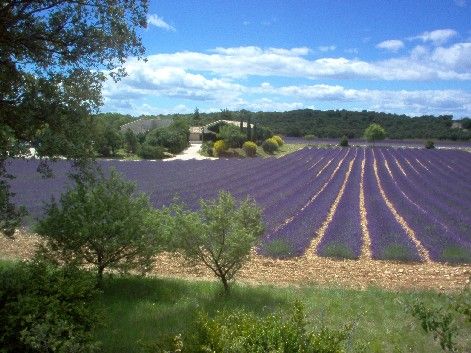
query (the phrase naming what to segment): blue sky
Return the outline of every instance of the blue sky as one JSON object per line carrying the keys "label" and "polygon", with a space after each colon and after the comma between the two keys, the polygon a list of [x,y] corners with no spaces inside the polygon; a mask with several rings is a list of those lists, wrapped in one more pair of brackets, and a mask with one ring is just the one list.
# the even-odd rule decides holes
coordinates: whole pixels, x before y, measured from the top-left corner
{"label": "blue sky", "polygon": [[253,111],[283,111],[302,108],[329,109],[373,110],[412,115],[435,114],[452,114],[456,118],[471,116],[471,0],[369,1],[324,0],[320,1],[297,0],[285,1],[252,0],[172,1],[150,1],[147,29],[141,32],[146,51],[147,62],[129,58],[125,66],[129,75],[116,84],[109,80],[104,87],[104,106],[101,110],[133,114],[159,114],[192,112],[197,106],[202,112],[218,111],[225,108],[232,110],[247,109]]}

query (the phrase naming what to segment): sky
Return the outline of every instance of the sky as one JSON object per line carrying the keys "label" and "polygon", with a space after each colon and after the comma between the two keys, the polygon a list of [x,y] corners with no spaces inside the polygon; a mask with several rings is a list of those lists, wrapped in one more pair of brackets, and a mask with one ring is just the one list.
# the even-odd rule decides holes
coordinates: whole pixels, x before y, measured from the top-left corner
{"label": "sky", "polygon": [[101,111],[135,115],[152,114],[192,113],[197,107],[202,112],[217,112],[223,109],[259,111],[287,111],[297,109],[321,109],[372,110],[413,116],[451,114],[454,118],[471,117],[471,0],[350,0],[157,0],[149,3],[148,26],[140,31],[146,51],[146,61],[129,58],[124,66],[128,75],[118,83],[108,80],[103,87],[104,104]]}

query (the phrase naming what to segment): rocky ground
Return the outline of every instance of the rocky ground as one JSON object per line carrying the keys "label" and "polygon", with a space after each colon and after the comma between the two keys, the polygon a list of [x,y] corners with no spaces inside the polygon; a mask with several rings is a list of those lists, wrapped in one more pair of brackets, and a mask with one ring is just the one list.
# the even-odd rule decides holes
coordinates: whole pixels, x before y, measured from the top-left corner
{"label": "rocky ground", "polygon": [[[276,260],[252,254],[250,261],[242,268],[236,280],[253,284],[295,285],[300,286],[314,284],[345,287],[355,289],[364,289],[371,286],[392,290],[414,290],[424,289],[447,292],[461,289],[470,282],[471,272],[471,265],[450,265],[438,263],[400,263],[365,259],[359,260],[337,260],[315,256],[303,257],[287,260]],[[168,253],[158,254],[152,274],[157,276],[207,279],[213,278],[212,273],[202,266],[188,266],[179,254]],[[31,257],[38,243],[38,238],[19,231],[13,240],[0,236],[0,258],[7,259],[27,259]]]}

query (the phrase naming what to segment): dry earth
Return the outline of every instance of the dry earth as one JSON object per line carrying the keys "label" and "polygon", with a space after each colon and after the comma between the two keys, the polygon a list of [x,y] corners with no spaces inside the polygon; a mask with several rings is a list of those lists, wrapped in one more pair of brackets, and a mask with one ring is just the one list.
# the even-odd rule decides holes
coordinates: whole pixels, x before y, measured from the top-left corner
{"label": "dry earth", "polygon": [[[363,289],[373,286],[391,290],[403,290],[426,289],[438,291],[453,291],[461,289],[470,282],[471,270],[471,265],[460,265],[454,266],[438,263],[397,263],[393,262],[363,259],[359,260],[335,260],[316,256],[302,257],[289,260],[276,260],[252,254],[249,262],[243,267],[238,275],[238,280],[246,283],[257,284],[293,285],[300,286],[312,284],[320,284],[332,286],[339,286],[356,289]],[[197,279],[213,279],[212,274],[205,268],[201,266],[188,266],[178,254],[164,253],[157,256],[156,264],[152,272],[153,275],[168,277],[179,277]],[[0,258],[7,259],[27,259],[31,257],[38,243],[38,239],[34,236],[18,231],[13,240],[0,236]]]}

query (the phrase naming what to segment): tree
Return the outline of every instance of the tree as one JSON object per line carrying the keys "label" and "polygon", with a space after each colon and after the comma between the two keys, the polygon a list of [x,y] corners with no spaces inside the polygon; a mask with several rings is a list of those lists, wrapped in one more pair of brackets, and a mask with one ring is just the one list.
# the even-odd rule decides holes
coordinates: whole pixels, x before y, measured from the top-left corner
{"label": "tree", "polygon": [[149,270],[152,263],[152,258],[156,251],[155,221],[157,217],[151,206],[147,197],[142,194],[135,196],[135,185],[122,179],[116,171],[112,170],[109,177],[101,176],[97,180],[83,183],[78,183],[74,189],[69,190],[62,195],[58,205],[54,200],[46,206],[45,217],[39,221],[35,231],[46,241],[41,250],[46,256],[61,263],[83,265],[91,265],[96,269],[98,282],[101,283],[104,271],[109,268],[125,271],[131,269],[137,269],[143,272]]}
{"label": "tree", "polygon": [[139,146],[139,142],[137,137],[133,132],[132,130],[128,128],[125,132],[124,135],[125,146],[128,153],[135,154],[137,153]]}
{"label": "tree", "polygon": [[238,204],[229,192],[220,192],[218,198],[212,201],[199,200],[201,208],[198,212],[186,211],[182,205],[173,205],[170,211],[172,215],[172,222],[168,227],[170,234],[166,236],[172,240],[174,247],[182,253],[190,263],[202,263],[212,271],[222,282],[225,292],[229,293],[229,283],[249,257],[250,251],[256,244],[262,235],[264,230],[260,208],[252,201],[248,199]]}
{"label": "tree", "polygon": [[[90,0],[86,1],[66,0],[9,1],[0,2],[0,185],[2,197],[0,209],[10,209],[12,205],[7,176],[4,166],[6,159],[24,154],[33,146],[38,157],[47,156],[51,157],[62,156],[74,159],[88,158],[92,155],[92,120],[89,115],[101,105],[101,87],[107,71],[113,79],[119,79],[124,73],[120,67],[128,56],[142,57],[144,50],[136,28],[146,26],[147,1],[143,0],[128,1],[124,0]],[[12,233],[12,227],[19,223],[20,212],[0,212],[0,228],[2,232]]]}
{"label": "tree", "polygon": [[247,141],[251,141],[253,137],[252,135],[251,124],[251,115],[248,115],[247,122]]}
{"label": "tree", "polygon": [[368,127],[364,132],[364,136],[367,140],[367,141],[375,143],[374,142],[376,141],[385,139],[386,135],[386,133],[384,129],[381,125],[374,123],[368,126]]}

